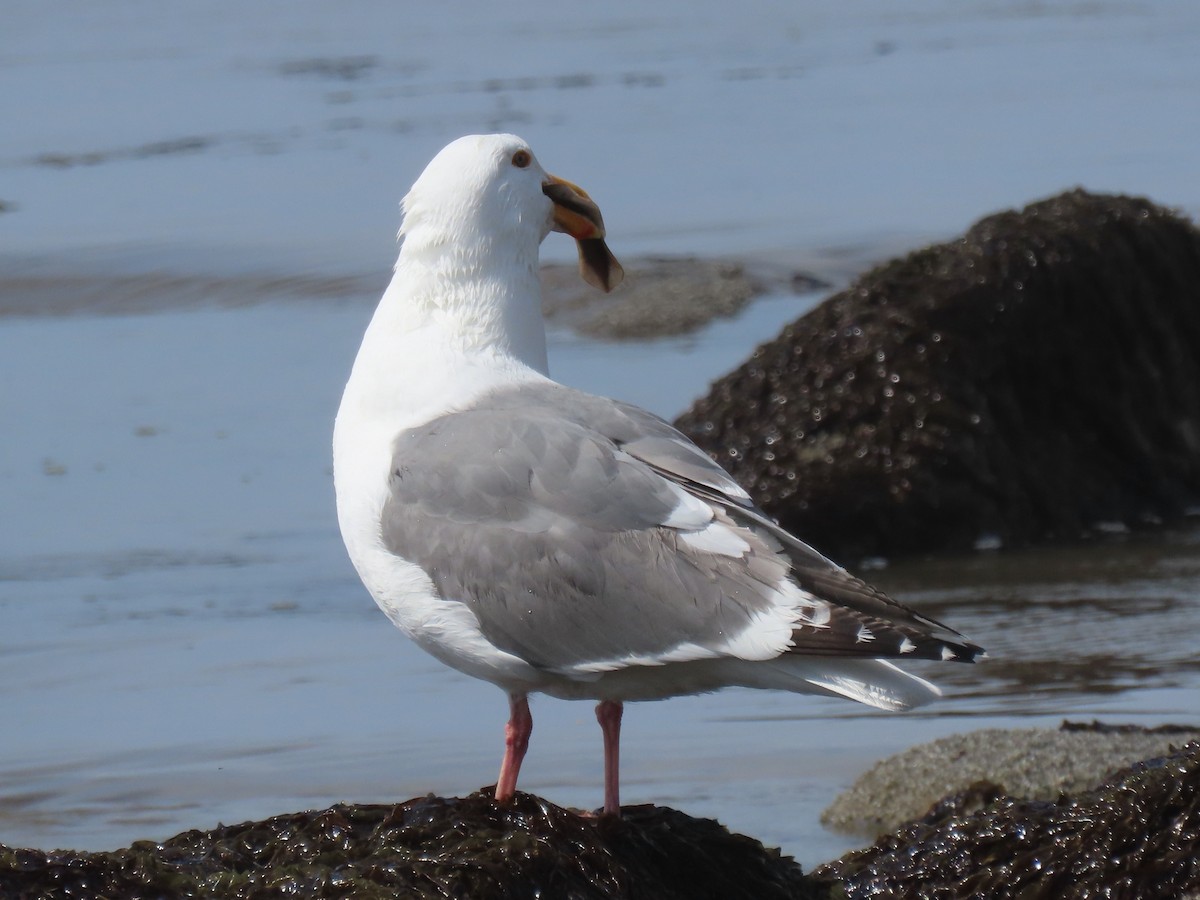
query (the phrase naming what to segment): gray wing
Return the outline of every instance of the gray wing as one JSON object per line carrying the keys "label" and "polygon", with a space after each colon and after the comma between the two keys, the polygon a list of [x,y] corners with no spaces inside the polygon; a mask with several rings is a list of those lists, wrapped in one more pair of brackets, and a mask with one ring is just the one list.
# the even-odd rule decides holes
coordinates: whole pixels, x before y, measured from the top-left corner
{"label": "gray wing", "polygon": [[[948,643],[959,657],[970,645],[950,640],[955,634],[885,598],[774,526],[726,473],[667,423],[637,408],[548,384],[498,390],[474,407],[446,415],[397,436],[382,529],[387,548],[425,568],[443,599],[468,604],[488,641],[538,667],[565,673],[745,653],[746,637],[778,617],[781,587],[789,578],[816,599],[800,613],[789,639],[796,652],[868,656],[906,655],[943,656]],[[714,522],[717,537],[735,535],[733,548],[697,539]],[[766,658],[788,649],[785,643],[754,658]]]}
{"label": "gray wing", "polygon": [[790,562],[790,578],[806,592],[832,605],[831,616],[826,628],[797,630],[792,637],[792,651],[819,655],[929,658],[973,662],[983,649],[965,640],[960,633],[900,603],[845,570],[779,526],[754,504],[742,487],[692,441],[668,423],[638,407],[574,391],[573,405],[594,417],[597,429],[662,475],[723,510],[733,520],[764,538],[770,537]]}

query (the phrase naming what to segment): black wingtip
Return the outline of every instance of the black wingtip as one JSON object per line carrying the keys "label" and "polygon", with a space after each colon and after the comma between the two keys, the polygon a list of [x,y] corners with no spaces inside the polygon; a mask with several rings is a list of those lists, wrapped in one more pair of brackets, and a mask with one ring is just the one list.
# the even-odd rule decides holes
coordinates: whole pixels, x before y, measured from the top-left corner
{"label": "black wingtip", "polygon": [[988,658],[987,652],[981,647],[968,643],[943,643],[941,652],[938,658],[945,661],[972,663]]}

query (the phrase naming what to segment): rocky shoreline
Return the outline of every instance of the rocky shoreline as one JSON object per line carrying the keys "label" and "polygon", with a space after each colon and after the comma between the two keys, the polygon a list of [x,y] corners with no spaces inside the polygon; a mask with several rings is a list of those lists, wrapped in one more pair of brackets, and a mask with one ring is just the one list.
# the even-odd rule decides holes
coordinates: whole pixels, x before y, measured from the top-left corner
{"label": "rocky shoreline", "polygon": [[1142,900],[1193,897],[1200,891],[1200,742],[1194,740],[1167,753],[1118,769],[1093,788],[1060,793],[1048,799],[1029,799],[1011,794],[1005,785],[989,779],[978,780],[939,801],[924,816],[902,825],[866,849],[852,852],[813,871],[812,876],[844,886],[847,897],[960,898],[1136,898]]}
{"label": "rocky shoreline", "polygon": [[[1074,539],[1091,529],[1148,527],[1188,516],[1200,494],[1200,231],[1190,222],[1146,200],[1074,192],[982,220],[960,239],[914,253],[869,272],[763,346],[678,422],[734,472],[781,522],[838,559]],[[524,794],[511,806],[496,807],[487,789],[461,800],[426,797],[395,805],[343,805],[181,835],[106,853],[0,848],[0,897],[370,897],[374,896],[569,897],[1180,897],[1200,891],[1200,747],[1195,730],[1076,726],[1060,730],[988,730],[947,738],[882,762],[826,814],[831,824],[882,834],[874,844],[804,874],[792,859],[712,822],[660,807],[632,807],[621,822],[598,820]],[[817,282],[798,270],[713,261],[659,260],[633,266],[629,296],[612,306],[580,300],[552,268],[547,272],[549,321],[602,339],[627,340],[679,333],[740,310],[761,291],[817,290]],[[313,298],[358,301],[361,290],[338,282],[316,290]],[[251,303],[296,291],[267,283]],[[0,314],[54,314],[28,303]],[[99,303],[93,313],[147,312]],[[194,302],[221,302],[193,285]]]}
{"label": "rocky shoreline", "polygon": [[[609,898],[785,898],[950,897],[1167,898],[1200,891],[1200,744],[1195,727],[1147,729],[1093,724],[1061,728],[1069,754],[1046,754],[1047,730],[982,731],[927,744],[878,765],[903,781],[918,769],[940,770],[952,745],[975,755],[973,763],[1027,750],[1024,775],[1000,767],[981,780],[965,769],[947,777],[963,781],[919,816],[894,825],[871,846],[804,873],[793,859],[713,822],[660,806],[626,807],[621,820],[598,819],[523,793],[511,804],[495,805],[488,788],[462,799],[425,797],[394,805],[339,805],[235,825],[185,832],[160,843],[142,841],[109,853],[0,848],[0,896],[17,898],[102,897],[227,898],[334,897]],[[860,811],[893,798],[894,780],[869,773],[848,795]],[[1080,762],[1074,737],[1103,738],[1104,752],[1091,754],[1092,776],[1085,786],[1057,791],[1052,786],[1075,784]],[[1164,752],[1112,772],[1107,763],[1149,746]],[[1052,788],[1028,791],[1030,773]]]}
{"label": "rocky shoreline", "polygon": [[1074,796],[1096,789],[1111,773],[1142,760],[1166,756],[1188,742],[1200,740],[1200,726],[1169,725],[1150,728],[1064,721],[1059,729],[1041,728],[1015,729],[989,728],[956,734],[922,744],[880,760],[837,797],[822,814],[821,822],[832,830],[874,838],[896,830],[946,801],[946,797],[962,795],[982,783],[998,784],[1009,797],[1033,801],[1054,801],[1063,795]]}

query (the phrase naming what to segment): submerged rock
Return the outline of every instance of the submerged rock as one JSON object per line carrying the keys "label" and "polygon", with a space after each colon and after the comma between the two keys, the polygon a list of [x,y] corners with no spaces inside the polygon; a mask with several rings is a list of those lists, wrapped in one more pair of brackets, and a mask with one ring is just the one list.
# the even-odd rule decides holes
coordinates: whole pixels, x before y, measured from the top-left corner
{"label": "submerged rock", "polygon": [[1064,722],[1061,728],[983,729],[952,735],[913,747],[876,763],[822,813],[822,823],[835,830],[874,838],[921,816],[946,795],[966,796],[973,786],[990,783],[1010,797],[1025,800],[1056,800],[1059,796],[1093,789],[1115,771],[1139,760],[1160,756],[1187,742],[1200,739],[1200,726],[1161,726],[1154,728]]}
{"label": "submerged rock", "polygon": [[962,237],[878,267],[758,348],[744,365],[723,378],[676,423],[718,459],[786,527],[834,556],[868,556],[1037,542],[1182,518],[1200,507],[1200,230],[1187,220],[1144,199],[1073,192],[981,220]]}
{"label": "submerged rock", "polygon": [[515,803],[497,806],[488,790],[462,799],[423,798],[396,805],[344,805],[204,831],[188,831],[160,844],[144,842],[110,853],[0,849],[0,897],[156,897],[248,900],[289,896],[312,898],[507,898],[680,898],[823,898],[828,890],[806,878],[794,861],[710,820],[696,819],[671,809],[646,806],[627,807],[621,821],[587,818],[527,794],[518,794]]}
{"label": "submerged rock", "polygon": [[582,283],[575,266],[549,265],[540,270],[544,290],[543,313],[551,326],[570,328],[581,334],[605,340],[651,339],[690,333],[717,319],[736,315],[754,298],[767,292],[807,293],[825,286],[813,276],[797,271],[780,269],[764,263],[754,264],[686,258],[645,258],[626,263],[626,278],[619,290],[607,296]]}
{"label": "submerged rock", "polygon": [[1015,799],[996,785],[982,782],[938,804],[926,817],[863,849],[817,869],[812,875],[843,887],[848,898],[918,898],[930,900],[976,897],[1030,900],[1087,900],[1091,898],[1126,898],[1132,900],[1179,898],[1200,889],[1200,742],[1193,742],[1172,755],[1138,763],[1117,773],[1095,789],[1052,801]]}

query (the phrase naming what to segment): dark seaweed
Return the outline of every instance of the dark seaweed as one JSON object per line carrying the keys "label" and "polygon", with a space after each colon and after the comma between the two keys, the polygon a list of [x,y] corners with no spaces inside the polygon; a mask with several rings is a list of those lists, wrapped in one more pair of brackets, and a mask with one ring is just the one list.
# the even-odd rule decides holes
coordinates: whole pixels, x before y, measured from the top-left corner
{"label": "dark seaweed", "polygon": [[474,900],[532,898],[680,898],[821,898],[828,889],[811,885],[793,860],[746,837],[730,833],[718,823],[651,806],[627,807],[621,820],[588,818],[522,793],[509,805],[496,805],[488,791],[460,799],[421,798],[397,805],[342,805],[206,831],[188,831],[162,843],[137,842],[129,848],[108,853],[0,849],[0,896],[7,898],[222,898],[228,900],[293,897],[316,898],[470,898]]}
{"label": "dark seaweed", "polygon": [[676,422],[681,429],[715,456],[781,524],[830,555],[844,558],[970,548],[981,535],[997,536],[1005,546],[1081,537],[1100,523],[1142,524],[1182,519],[1200,498],[1200,230],[1185,218],[1143,199],[1075,191],[983,219],[960,238],[879,266],[762,345]]}
{"label": "dark seaweed", "polygon": [[849,898],[918,898],[932,900],[983,897],[999,900],[1092,900],[1098,898],[1149,900],[1176,898],[1200,889],[1200,742],[1192,742],[1175,754],[1135,764],[1115,774],[1096,789],[1053,802],[1013,799],[997,786],[980,782],[937,804],[923,819],[815,871],[812,875],[843,885]]}
{"label": "dark seaweed", "polygon": [[1000,786],[982,781],[938,803],[925,817],[804,877],[795,861],[712,822],[654,806],[627,807],[621,821],[589,818],[521,793],[511,805],[497,806],[487,791],[460,799],[421,798],[398,805],[342,805],[206,831],[188,831],[160,844],[141,842],[109,854],[0,848],[0,896],[7,898],[367,898],[642,898],[660,900],[691,898],[966,898],[1159,900],[1200,890],[1200,741],[1178,752],[1121,770],[1095,789],[1052,802],[1013,799]]}

